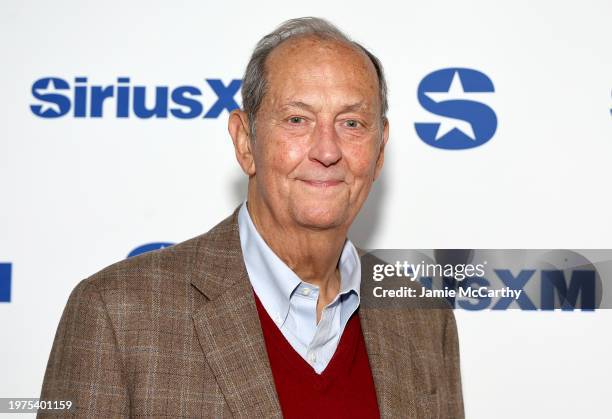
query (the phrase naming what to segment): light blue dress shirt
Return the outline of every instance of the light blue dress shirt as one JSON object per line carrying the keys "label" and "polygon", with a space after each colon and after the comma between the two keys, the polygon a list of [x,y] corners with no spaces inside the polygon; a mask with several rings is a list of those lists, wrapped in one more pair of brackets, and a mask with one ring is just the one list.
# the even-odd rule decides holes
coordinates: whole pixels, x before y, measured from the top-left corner
{"label": "light blue dress shirt", "polygon": [[320,289],[316,286],[302,281],[271,249],[257,231],[250,216],[245,202],[240,209],[238,218],[240,241],[247,272],[252,286],[263,306],[289,343],[312,367],[316,373],[321,374],[330,361],[337,347],[343,331],[350,317],[358,308],[360,301],[359,289],[361,280],[361,268],[359,256],[353,244],[347,238],[339,262],[339,269],[341,281],[339,294],[323,309],[319,323],[316,322],[316,308]]}

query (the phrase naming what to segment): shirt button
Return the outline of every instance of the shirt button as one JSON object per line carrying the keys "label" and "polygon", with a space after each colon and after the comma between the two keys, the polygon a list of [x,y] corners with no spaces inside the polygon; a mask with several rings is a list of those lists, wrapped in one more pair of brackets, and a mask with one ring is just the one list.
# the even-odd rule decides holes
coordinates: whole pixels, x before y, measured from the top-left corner
{"label": "shirt button", "polygon": [[308,354],[308,359],[310,363],[315,363],[316,361],[316,354],[312,352]]}
{"label": "shirt button", "polygon": [[302,294],[305,296],[308,296],[309,295],[311,291],[310,288],[305,288],[302,290]]}

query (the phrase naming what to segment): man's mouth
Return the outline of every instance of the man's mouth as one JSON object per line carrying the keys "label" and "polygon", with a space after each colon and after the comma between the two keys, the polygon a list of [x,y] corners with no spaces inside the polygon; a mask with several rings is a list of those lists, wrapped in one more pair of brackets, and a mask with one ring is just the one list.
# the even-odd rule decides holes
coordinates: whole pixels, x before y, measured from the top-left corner
{"label": "man's mouth", "polygon": [[325,188],[337,186],[343,183],[343,181],[339,180],[317,180],[303,179],[299,179],[303,182],[313,187]]}

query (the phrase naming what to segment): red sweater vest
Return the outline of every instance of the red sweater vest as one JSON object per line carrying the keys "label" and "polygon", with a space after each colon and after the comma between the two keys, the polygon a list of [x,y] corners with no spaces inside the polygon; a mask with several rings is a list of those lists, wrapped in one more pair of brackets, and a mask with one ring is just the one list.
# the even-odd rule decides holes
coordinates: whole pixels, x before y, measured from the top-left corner
{"label": "red sweater vest", "polygon": [[284,418],[380,418],[377,402],[376,394],[358,314],[356,311],[348,321],[334,355],[322,374],[317,374],[307,362],[292,348],[268,314],[256,295],[255,299],[269,359],[282,411]]}

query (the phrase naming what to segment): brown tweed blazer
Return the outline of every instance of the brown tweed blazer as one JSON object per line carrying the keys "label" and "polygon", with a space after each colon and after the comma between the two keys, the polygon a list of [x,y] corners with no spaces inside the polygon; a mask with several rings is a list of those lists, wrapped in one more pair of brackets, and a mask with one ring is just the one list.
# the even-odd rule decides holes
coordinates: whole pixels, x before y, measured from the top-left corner
{"label": "brown tweed blazer", "polygon": [[[70,295],[59,324],[44,377],[41,400],[72,400],[77,407],[70,415],[86,417],[281,417],[281,413],[257,312],[241,251],[236,212],[205,234],[165,249],[145,254],[116,263],[78,284]],[[361,306],[359,313],[382,418],[463,418],[463,410],[456,326],[452,310],[393,310]],[[51,413],[41,411],[38,416],[45,417]]]}

